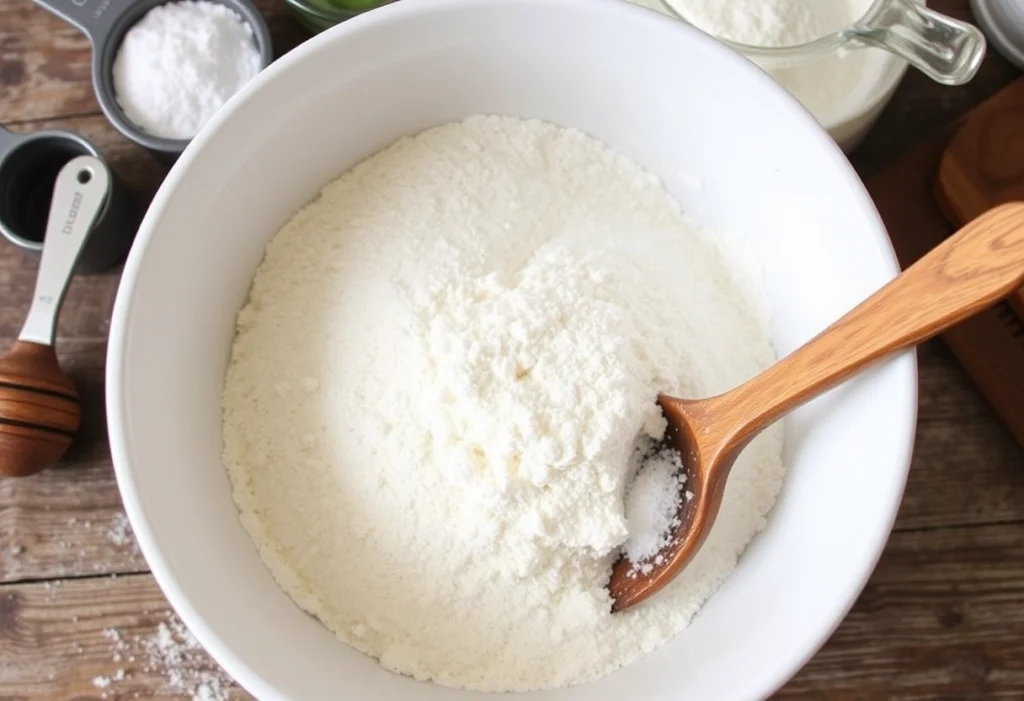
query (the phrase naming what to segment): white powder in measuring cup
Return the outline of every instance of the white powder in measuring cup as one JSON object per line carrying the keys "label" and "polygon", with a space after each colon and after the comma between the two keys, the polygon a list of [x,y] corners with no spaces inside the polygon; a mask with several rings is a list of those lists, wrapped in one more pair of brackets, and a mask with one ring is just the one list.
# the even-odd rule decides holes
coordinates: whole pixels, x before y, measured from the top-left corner
{"label": "white powder in measuring cup", "polygon": [[805,43],[847,27],[862,16],[870,5],[871,0],[666,0],[669,5],[691,24],[714,36],[754,46],[791,46]]}
{"label": "white powder in measuring cup", "polygon": [[251,27],[237,12],[221,4],[204,0],[187,0],[158,6],[147,12],[124,36],[113,65],[115,97],[129,120],[149,134],[163,138],[186,139],[193,137],[227,100],[257,74],[261,67],[261,59]]}
{"label": "white powder in measuring cup", "polygon": [[[881,101],[896,80],[895,58],[887,52],[872,47],[853,50],[827,53],[805,62],[785,64],[754,59],[805,106],[841,145],[848,148],[854,146],[865,127],[876,115]],[[848,27],[865,15],[873,0],[631,0],[637,4],[664,11],[666,7],[701,30],[715,37],[756,47],[783,47],[804,44]]]}
{"label": "white powder in measuring cup", "polygon": [[696,226],[653,175],[579,131],[510,118],[476,117],[402,139],[329,185],[270,241],[241,313],[223,394],[224,459],[244,525],[276,579],[292,598],[347,642],[393,671],[451,686],[500,692],[558,687],[600,677],[658,647],[678,633],[730,572],[776,498],[783,474],[780,425],[763,434],[741,455],[730,479],[720,515],[704,547],[680,577],[647,604],[613,616],[607,582],[626,539],[659,529],[657,517],[631,527],[625,503],[636,439],[658,440],[666,427],[655,401],[659,390],[682,396],[706,396],[732,387],[773,363],[763,289],[736,255]]}

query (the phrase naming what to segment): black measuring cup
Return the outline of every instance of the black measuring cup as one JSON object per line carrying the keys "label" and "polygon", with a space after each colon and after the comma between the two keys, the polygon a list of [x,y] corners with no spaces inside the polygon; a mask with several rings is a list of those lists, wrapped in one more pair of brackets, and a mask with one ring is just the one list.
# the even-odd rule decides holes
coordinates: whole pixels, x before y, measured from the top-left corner
{"label": "black measuring cup", "polygon": [[[92,80],[94,92],[106,117],[123,135],[147,149],[166,163],[173,163],[189,143],[189,139],[169,139],[152,135],[136,125],[127,117],[116,99],[113,77],[113,65],[122,41],[127,31],[151,9],[178,0],[35,0],[35,2],[81,30],[92,44]],[[209,0],[235,10],[252,29],[255,42],[261,58],[261,69],[269,65],[274,58],[269,30],[260,14],[248,0]]]}
{"label": "black measuring cup", "polygon": [[[74,133],[61,130],[49,130],[26,134],[15,134],[0,127],[0,234],[27,253],[38,256],[41,252],[56,178],[62,168],[74,158],[84,155],[94,156],[106,165],[103,155],[90,141]],[[107,167],[110,177],[110,190],[74,270],[79,273],[95,273],[111,268],[122,261],[131,247],[140,220],[140,209],[122,181]]]}

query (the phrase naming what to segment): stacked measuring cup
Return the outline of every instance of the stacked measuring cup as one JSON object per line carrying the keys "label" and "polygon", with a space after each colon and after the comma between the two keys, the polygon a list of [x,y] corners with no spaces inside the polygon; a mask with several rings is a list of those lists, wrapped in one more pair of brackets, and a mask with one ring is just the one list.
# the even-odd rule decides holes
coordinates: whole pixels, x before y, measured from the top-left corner
{"label": "stacked measuring cup", "polygon": [[[204,123],[240,86],[273,60],[269,29],[249,0],[203,0],[196,2],[137,0],[133,2],[36,0],[41,5],[85,32],[92,46],[92,80],[96,97],[106,117],[121,133],[166,163],[174,162]],[[74,157],[88,155],[104,161],[99,149],[87,139],[71,132],[50,130],[31,134],[16,134],[0,128],[0,235],[29,254],[38,255],[42,248],[47,213],[57,172]],[[110,189],[75,269],[81,273],[100,272],[121,263],[130,248],[141,211],[123,182],[103,162],[109,176]],[[215,31],[194,32],[196,22],[209,20],[220,34],[237,43],[237,65],[220,67],[226,53],[223,46],[206,46],[204,51],[190,51],[189,41],[209,42]],[[180,56],[169,55],[171,69],[163,77],[151,75],[155,59],[167,54],[167,46],[178,47]],[[213,86],[198,85],[205,103],[197,105],[193,91],[204,68]],[[173,65],[206,59],[208,65]]]}
{"label": "stacked measuring cup", "polygon": [[[190,22],[209,20],[214,30],[231,31],[233,23],[245,28],[256,65],[253,74],[274,60],[269,30],[259,13],[248,0],[204,0],[198,3],[173,0],[136,0],[132,2],[35,0],[41,5],[78,28],[88,37],[92,47],[92,82],[97,99],[106,117],[124,135],[166,162],[174,162],[195,134],[183,136],[180,129],[159,130],[160,122],[175,123],[173,111],[194,109],[196,89],[202,90],[205,86],[195,84],[208,76],[214,82],[240,87],[243,78],[225,75],[224,67],[217,63],[225,55],[224,47],[205,47],[201,50],[189,50],[188,41],[208,41],[217,35],[216,31],[204,32],[199,40]],[[118,95],[118,87],[129,92],[134,87],[147,92],[134,101],[146,105],[132,115],[130,101]],[[124,64],[146,50],[147,42],[152,48],[147,67]],[[146,123],[144,107],[150,107],[164,118]],[[164,67],[165,71],[147,75],[143,71],[153,66]],[[201,60],[200,64],[179,66],[175,63]],[[153,84],[163,89],[165,94],[153,94]],[[185,47],[172,54],[176,44]],[[115,69],[122,80],[115,81]]]}

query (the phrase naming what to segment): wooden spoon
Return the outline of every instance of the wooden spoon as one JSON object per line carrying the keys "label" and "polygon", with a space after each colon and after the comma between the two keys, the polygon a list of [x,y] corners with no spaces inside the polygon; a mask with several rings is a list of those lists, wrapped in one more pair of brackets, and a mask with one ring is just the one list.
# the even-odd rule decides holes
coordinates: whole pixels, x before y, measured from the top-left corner
{"label": "wooden spoon", "polygon": [[822,333],[755,378],[720,396],[692,401],[661,395],[658,401],[669,424],[669,432],[682,454],[691,499],[682,501],[680,523],[662,557],[648,573],[639,572],[623,555],[614,566],[609,586],[614,611],[622,611],[645,600],[667,585],[697,552],[711,528],[720,507],[728,475],[739,453],[755,436],[778,419],[876,361],[922,342],[1012,293],[1024,284],[1024,202],[1001,205],[974,220]]}
{"label": "wooden spoon", "polygon": [[60,459],[69,446],[80,422],[78,395],[73,383],[61,370],[53,346],[57,316],[75,265],[94,222],[106,202],[110,181],[109,172],[102,162],[90,156],[80,156],[68,162],[56,177],[33,300],[26,320],[18,339],[8,353],[0,359],[0,476],[25,476],[34,474]]}

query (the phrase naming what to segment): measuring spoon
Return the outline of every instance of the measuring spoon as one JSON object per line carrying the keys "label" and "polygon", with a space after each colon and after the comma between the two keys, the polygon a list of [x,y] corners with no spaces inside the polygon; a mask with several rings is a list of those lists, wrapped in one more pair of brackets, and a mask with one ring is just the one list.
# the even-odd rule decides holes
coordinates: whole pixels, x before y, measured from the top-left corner
{"label": "measuring spoon", "polygon": [[18,339],[0,362],[0,476],[26,476],[38,472],[59,459],[70,445],[80,423],[80,409],[76,387],[60,368],[53,346],[58,315],[76,262],[107,197],[110,181],[109,173],[103,162],[93,156],[79,156],[68,162],[60,171],[56,179],[35,289],[30,309]]}

